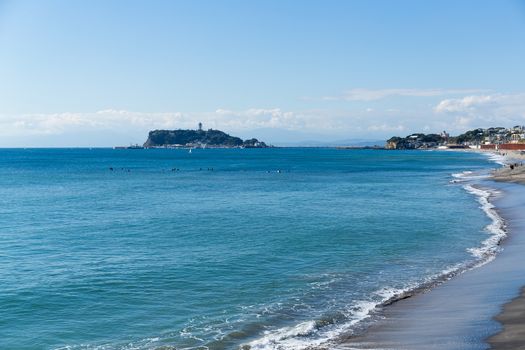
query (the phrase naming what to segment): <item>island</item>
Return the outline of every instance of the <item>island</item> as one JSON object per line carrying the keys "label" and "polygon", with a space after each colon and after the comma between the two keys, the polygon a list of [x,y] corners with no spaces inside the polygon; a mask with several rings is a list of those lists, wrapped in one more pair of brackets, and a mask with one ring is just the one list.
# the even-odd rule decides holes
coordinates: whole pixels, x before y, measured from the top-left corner
{"label": "island", "polygon": [[154,130],[149,132],[148,138],[142,147],[147,148],[266,148],[271,147],[264,142],[260,141],[255,138],[244,140],[238,137],[232,136],[222,131],[213,129],[203,130],[200,122],[197,130],[186,129],[170,130]]}

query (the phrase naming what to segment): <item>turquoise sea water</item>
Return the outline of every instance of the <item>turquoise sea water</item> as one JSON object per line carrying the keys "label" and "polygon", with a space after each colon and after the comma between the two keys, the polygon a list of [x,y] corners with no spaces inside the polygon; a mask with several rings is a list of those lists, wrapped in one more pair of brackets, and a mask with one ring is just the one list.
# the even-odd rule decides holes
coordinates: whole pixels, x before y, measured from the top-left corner
{"label": "turquoise sea water", "polygon": [[490,222],[474,196],[453,180],[452,174],[486,169],[495,165],[480,154],[449,152],[312,149],[247,149],[157,150],[65,149],[2,149],[0,155],[0,349],[153,349],[171,346],[178,349],[234,349],[244,346],[254,349],[301,349],[307,346],[329,344],[343,334],[351,334],[373,320],[375,307],[399,292],[439,278],[444,273],[479,260],[470,248],[480,247],[489,234],[485,228]]}

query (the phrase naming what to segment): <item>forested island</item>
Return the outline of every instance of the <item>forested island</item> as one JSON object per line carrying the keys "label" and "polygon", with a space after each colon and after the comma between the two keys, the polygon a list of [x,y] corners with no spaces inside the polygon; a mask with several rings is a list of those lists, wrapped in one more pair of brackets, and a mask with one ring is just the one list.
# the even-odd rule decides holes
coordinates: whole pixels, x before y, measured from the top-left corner
{"label": "forested island", "polygon": [[147,140],[143,146],[146,148],[176,148],[180,147],[199,148],[265,148],[270,147],[265,143],[254,138],[245,140],[238,137],[232,136],[222,131],[213,129],[203,130],[200,124],[198,130],[183,129],[173,130],[158,130],[150,131]]}

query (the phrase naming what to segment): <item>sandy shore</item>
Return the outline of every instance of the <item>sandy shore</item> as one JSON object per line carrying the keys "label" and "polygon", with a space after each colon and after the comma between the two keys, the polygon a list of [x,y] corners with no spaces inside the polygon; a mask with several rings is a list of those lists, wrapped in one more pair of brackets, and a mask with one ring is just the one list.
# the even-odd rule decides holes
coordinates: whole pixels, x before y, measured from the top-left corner
{"label": "sandy shore", "polygon": [[509,182],[525,184],[525,154],[520,151],[507,150],[503,151],[485,150],[476,150],[472,149],[467,151],[491,154],[503,157],[503,162],[506,164],[501,168],[493,171],[492,175],[492,179],[496,181],[505,182]]}
{"label": "sandy shore", "polygon": [[[503,327],[502,331],[488,339],[491,349],[498,350],[514,350],[525,349],[525,286],[521,292],[520,296],[504,306],[502,312],[494,318],[501,323]],[[505,155],[505,161],[506,165],[502,168],[497,170],[493,173],[493,179],[497,181],[510,182],[525,184],[525,155],[518,152],[511,152]]]}
{"label": "sandy shore", "polygon": [[[487,339],[491,349],[498,350],[517,350],[521,349],[525,350],[525,287],[523,287],[520,296],[504,306],[502,312],[494,318],[504,327],[501,331]],[[518,151],[510,151],[506,152],[496,152],[496,154],[504,156],[505,166],[492,172],[492,178],[497,181],[525,184],[525,154]]]}
{"label": "sandy shore", "polygon": [[525,349],[525,289],[522,289],[521,295],[503,307],[503,313],[494,318],[503,325],[503,330],[499,333],[489,338],[487,342],[491,345],[491,349],[500,350],[516,350]]}
{"label": "sandy shore", "polygon": [[493,174],[493,179],[497,181],[513,182],[525,184],[525,162],[517,162],[509,164],[502,168],[497,170]]}

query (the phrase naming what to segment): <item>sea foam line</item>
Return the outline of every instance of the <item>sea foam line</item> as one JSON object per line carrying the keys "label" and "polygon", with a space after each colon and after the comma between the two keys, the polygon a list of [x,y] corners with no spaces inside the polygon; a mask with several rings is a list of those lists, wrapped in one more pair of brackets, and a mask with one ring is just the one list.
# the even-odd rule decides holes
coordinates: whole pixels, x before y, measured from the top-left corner
{"label": "sea foam line", "polygon": [[469,248],[468,251],[475,257],[481,260],[482,264],[486,263],[494,259],[496,254],[500,249],[500,243],[507,235],[505,222],[495,209],[495,207],[489,200],[492,195],[497,192],[474,187],[470,183],[462,187],[468,192],[478,197],[478,201],[481,205],[480,207],[491,220],[491,223],[484,228],[491,235],[483,241],[481,247],[473,248]]}
{"label": "sea foam line", "polygon": [[[499,244],[506,236],[505,225],[504,221],[499,215],[490,201],[491,196],[498,192],[475,187],[470,184],[466,184],[462,187],[469,193],[476,196],[481,208],[492,221],[484,229],[491,235],[486,239],[482,241],[480,246],[466,249],[476,260],[472,263],[465,262],[450,266],[441,271],[418,282],[408,283],[404,288],[384,287],[371,293],[371,297],[375,296],[377,300],[359,300],[352,303],[344,312],[346,320],[340,323],[327,324],[318,320],[308,320],[295,325],[267,331],[260,337],[240,347],[255,350],[302,350],[316,348],[322,348],[337,344],[342,335],[351,335],[357,325],[377,314],[381,308],[395,303],[400,300],[408,298],[422,291],[428,290],[466,271],[483,265],[493,260],[499,250]],[[127,344],[126,349],[149,349],[158,339],[150,339],[134,344]],[[86,349],[111,349],[115,347],[108,345],[86,346]],[[466,172],[464,177],[475,178],[471,172]],[[63,349],[73,349],[78,347],[64,347]]]}
{"label": "sea foam line", "polygon": [[[322,346],[333,345],[340,336],[351,331],[354,326],[371,317],[382,307],[390,305],[400,300],[408,298],[424,290],[428,290],[464,272],[481,266],[493,260],[500,249],[500,243],[507,236],[505,223],[503,219],[497,212],[494,205],[489,201],[492,195],[498,193],[494,190],[483,189],[467,184],[462,187],[468,192],[476,196],[482,210],[491,219],[491,223],[484,228],[491,235],[481,242],[481,246],[466,249],[476,260],[472,262],[461,263],[448,267],[436,274],[429,276],[419,283],[412,283],[403,288],[396,288],[386,287],[371,293],[382,298],[378,301],[364,300],[355,302],[350,309],[353,310],[352,315],[348,315],[348,321],[338,325],[334,324],[324,330],[315,320],[305,321],[294,326],[284,327],[272,331],[268,331],[261,337],[244,345],[248,348],[255,350],[303,350]],[[487,177],[473,174],[472,172],[466,172],[457,177],[463,177],[471,180]]]}
{"label": "sea foam line", "polygon": [[490,152],[488,153],[483,153],[486,154],[488,156],[489,160],[490,160],[498,164],[503,166],[507,164],[505,163],[506,157],[500,154]]}

